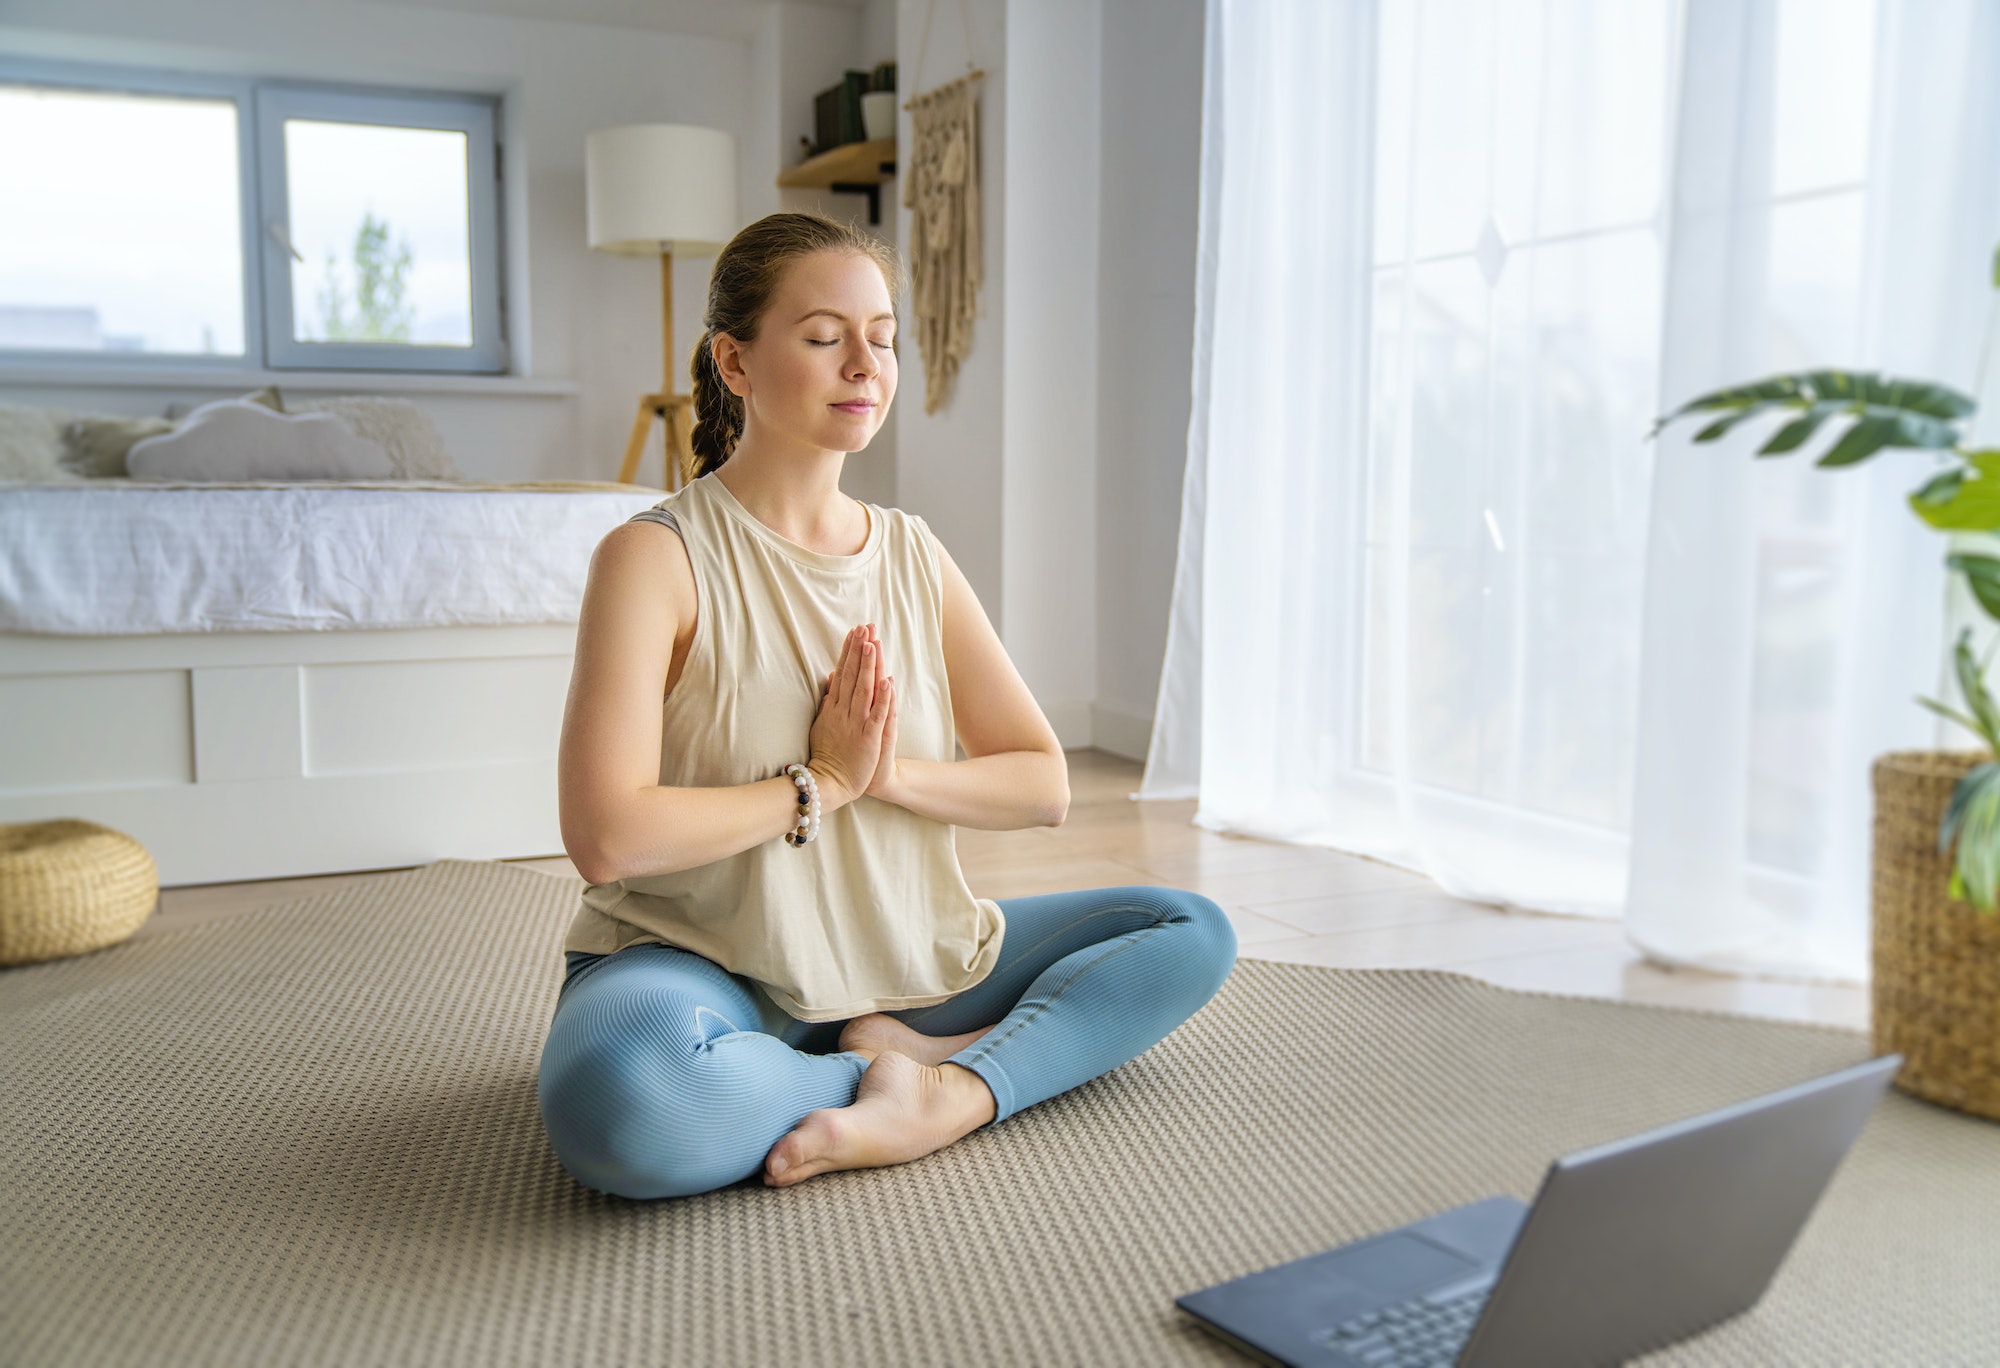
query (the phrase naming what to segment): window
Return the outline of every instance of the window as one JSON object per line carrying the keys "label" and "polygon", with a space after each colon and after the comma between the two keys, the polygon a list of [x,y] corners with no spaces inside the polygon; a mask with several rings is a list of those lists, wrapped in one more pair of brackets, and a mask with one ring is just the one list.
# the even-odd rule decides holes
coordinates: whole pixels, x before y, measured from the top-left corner
{"label": "window", "polygon": [[[1630,825],[1651,447],[1664,326],[1661,195],[1668,182],[1679,0],[1498,6],[1479,0],[1391,0],[1381,12],[1376,171],[1373,451],[1368,527],[1370,668],[1359,689],[1364,767],[1390,769],[1391,528],[1398,467],[1408,470],[1409,616],[1413,771],[1433,788],[1610,831]],[[1768,371],[1856,364],[1876,0],[1776,0],[1769,155]],[[1762,868],[1805,871],[1837,797],[1819,769],[1836,714],[1827,644],[1839,636],[1842,490],[1799,461],[1762,468],[1749,853]]]}
{"label": "window", "polygon": [[186,82],[142,92],[19,83],[0,70],[0,144],[9,150],[0,168],[0,347],[11,353],[171,354],[245,359],[255,331],[248,328],[241,165],[246,128],[229,88]]}
{"label": "window", "polygon": [[464,370],[499,368],[495,198],[497,165],[491,104],[476,101],[382,97],[280,88],[259,90],[257,105],[267,351],[273,365],[429,367],[419,356],[468,357]]}
{"label": "window", "polygon": [[[1481,0],[1393,0],[1382,8],[1377,97],[1373,447],[1369,481],[1368,676],[1361,691],[1365,766],[1389,769],[1393,543],[1407,537],[1410,653],[1412,764],[1418,782],[1500,805],[1615,830],[1628,822],[1641,582],[1647,529],[1646,433],[1656,402],[1663,269],[1659,225],[1674,85],[1675,0],[1491,5]],[[1407,525],[1394,528],[1400,474],[1408,478]]]}
{"label": "window", "polygon": [[505,368],[501,282],[497,105],[482,97],[333,88],[35,63],[0,65],[0,227],[0,364],[192,364],[236,367],[497,372]]}

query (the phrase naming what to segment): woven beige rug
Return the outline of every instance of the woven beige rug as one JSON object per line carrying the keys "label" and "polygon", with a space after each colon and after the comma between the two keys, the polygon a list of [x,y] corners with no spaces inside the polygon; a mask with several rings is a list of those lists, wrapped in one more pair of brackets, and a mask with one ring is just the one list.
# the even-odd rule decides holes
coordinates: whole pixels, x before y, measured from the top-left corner
{"label": "woven beige rug", "polygon": [[[1135,1061],[916,1163],[649,1203],[604,1197],[574,1185],[547,1149],[535,1108],[534,1069],[559,978],[559,944],[580,883],[502,864],[452,860],[0,976],[0,1364],[902,1365],[1246,1363],[1175,1308],[1173,1296],[1490,1194],[1530,1197],[1550,1157],[1859,1061],[1869,1049],[1856,1033],[1508,991],[1445,972],[1335,970],[1246,960],[1196,1017]],[[1643,1361],[1649,1364],[2000,1364],[2000,1128],[1892,1093],[1872,1120],[1762,1303],[1743,1317]]]}

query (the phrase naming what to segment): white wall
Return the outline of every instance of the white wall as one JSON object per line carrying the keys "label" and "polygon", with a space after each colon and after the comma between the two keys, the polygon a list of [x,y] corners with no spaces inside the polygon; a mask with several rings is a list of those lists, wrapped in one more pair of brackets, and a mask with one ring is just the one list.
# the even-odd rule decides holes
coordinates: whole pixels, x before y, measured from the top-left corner
{"label": "white wall", "polygon": [[[840,81],[847,69],[872,70],[879,62],[896,60],[896,0],[873,0],[861,11],[783,0],[770,6],[759,39],[777,70],[766,86],[781,93],[769,106],[770,165],[745,181],[759,186],[755,205],[746,205],[746,222],[778,210],[816,213],[853,223],[893,246],[901,241],[894,205],[900,193],[900,177],[884,182],[878,191],[880,223],[870,225],[866,199],[856,194],[793,188],[778,189],[774,183],[779,168],[796,164],[801,158],[800,138],[814,135],[813,95]],[[900,390],[887,418],[868,448],[848,456],[840,484],[852,496],[889,507],[897,504],[897,415],[905,400]],[[898,301],[899,313],[907,308],[907,301]]]}
{"label": "white wall", "polygon": [[1098,0],[1012,0],[1007,19],[1008,115],[1006,141],[1003,490],[1003,639],[1065,745],[1089,744],[1092,707],[1097,691],[1097,484],[1099,332],[1100,68],[1101,6]]}
{"label": "white wall", "polygon": [[[863,60],[856,65],[871,70],[878,62],[896,60],[900,9],[897,0],[867,0],[861,16],[859,48]],[[898,103],[909,97],[906,90],[898,89]]]}
{"label": "white wall", "polygon": [[[1003,360],[1007,245],[1005,236],[1007,100],[1006,0],[977,0],[933,6],[928,48],[919,53],[926,8],[922,0],[900,0],[898,21],[899,149],[911,146],[911,115],[901,104],[966,72],[968,59],[985,72],[978,130],[983,277],[970,354],[962,363],[948,401],[933,414],[924,411],[926,385],[914,316],[906,318],[897,409],[897,492],[899,505],[924,517],[965,574],[987,612],[1004,633],[1002,506],[1003,478]],[[910,242],[911,216],[898,193],[898,241]],[[960,18],[969,14],[970,33]]]}
{"label": "white wall", "polygon": [[[634,122],[687,122],[723,128],[739,136],[745,209],[765,210],[754,189],[771,185],[778,166],[765,132],[775,118],[776,73],[758,69],[752,58],[763,54],[748,20],[741,38],[346,0],[8,0],[0,26],[0,51],[53,58],[484,92],[505,96],[506,214],[512,261],[510,307],[528,376],[572,382],[568,393],[465,391],[410,394],[431,414],[466,473],[493,478],[615,478],[638,395],[658,387],[662,368],[657,261],[590,252],[584,234],[584,141],[592,129]],[[0,389],[0,399],[109,412],[158,412],[170,400],[201,402],[246,387],[229,379],[204,388],[184,383],[94,389],[47,386]],[[682,376],[697,332],[709,261],[676,262],[676,376]],[[658,434],[639,479],[658,484],[662,476]],[[856,13],[816,9],[854,30]],[[365,391],[371,382],[356,375],[351,388]]]}
{"label": "white wall", "polygon": [[1174,567],[1189,408],[1204,0],[984,0],[971,6],[970,46],[955,5],[932,8],[929,48],[918,54],[927,6],[903,0],[898,47],[903,98],[962,74],[969,58],[986,72],[981,128],[985,279],[972,347],[947,407],[929,416],[922,411],[921,356],[905,355],[897,490],[901,504],[927,517],[963,568],[1065,745],[1091,744],[1143,758],[1158,686]]}
{"label": "white wall", "polygon": [[1101,251],[1099,261],[1097,608],[1094,745],[1142,759],[1150,736],[1171,598],[1189,415],[1198,201],[1204,0],[1103,0]]}
{"label": "white wall", "polygon": [[[962,10],[902,0],[898,75],[906,98],[982,69],[978,132],[983,274],[971,345],[942,408],[925,413],[921,347],[904,354],[897,490],[901,505],[926,517],[967,577],[1064,745],[1089,745],[1096,689],[1098,259],[1100,8],[1099,0],[980,0]],[[904,210],[900,240],[911,240],[910,218]]]}

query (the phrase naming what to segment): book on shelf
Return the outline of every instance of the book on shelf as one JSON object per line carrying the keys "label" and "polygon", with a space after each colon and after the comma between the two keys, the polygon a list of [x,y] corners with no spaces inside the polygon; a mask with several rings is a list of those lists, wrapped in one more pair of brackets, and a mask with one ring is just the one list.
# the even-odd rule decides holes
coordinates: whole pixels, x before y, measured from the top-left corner
{"label": "book on shelf", "polygon": [[841,120],[840,106],[845,94],[844,85],[832,87],[816,95],[814,100],[815,134],[812,151],[816,155],[832,149],[840,144]]}
{"label": "book on shelf", "polygon": [[865,140],[865,129],[860,100],[861,95],[869,89],[871,75],[868,71],[850,70],[845,73],[843,85],[842,116],[843,122],[843,144]]}

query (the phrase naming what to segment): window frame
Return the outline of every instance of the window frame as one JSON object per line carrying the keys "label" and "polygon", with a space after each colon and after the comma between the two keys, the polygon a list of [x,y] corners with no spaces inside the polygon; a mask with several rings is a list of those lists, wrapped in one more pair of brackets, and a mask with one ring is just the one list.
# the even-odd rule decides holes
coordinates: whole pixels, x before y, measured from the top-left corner
{"label": "window frame", "polygon": [[19,369],[75,368],[129,370],[135,367],[170,366],[223,372],[262,368],[263,346],[260,271],[250,247],[257,212],[244,169],[255,163],[255,131],[250,115],[253,82],[246,78],[0,57],[0,85],[26,85],[113,94],[184,96],[232,100],[236,108],[239,212],[238,220],[243,316],[243,352],[239,355],[225,353],[100,351],[39,348],[0,348],[0,371]]}
{"label": "window frame", "polygon": [[[225,99],[235,105],[238,167],[238,247],[242,274],[243,348],[241,354],[0,348],[0,379],[13,372],[65,370],[131,373],[135,371],[294,372],[371,371],[423,375],[504,375],[509,373],[502,161],[503,96],[460,91],[428,91],[0,56],[0,84],[107,93]],[[332,117],[339,121],[454,129],[468,135],[468,191],[473,334],[470,347],[292,341],[290,255],[266,227],[273,218],[289,229],[281,125],[284,117]],[[493,155],[482,157],[477,150],[489,144]]]}
{"label": "window frame", "polygon": [[[497,99],[472,95],[392,91],[380,88],[273,82],[257,84],[253,95],[258,161],[255,173],[266,363],[269,369],[411,370],[456,373],[495,373],[505,368],[499,227],[499,112]],[[295,339],[288,192],[283,126],[291,118],[462,132],[467,137],[467,186],[472,338],[466,348],[423,344],[304,341]],[[284,242],[272,231],[282,226]]]}

